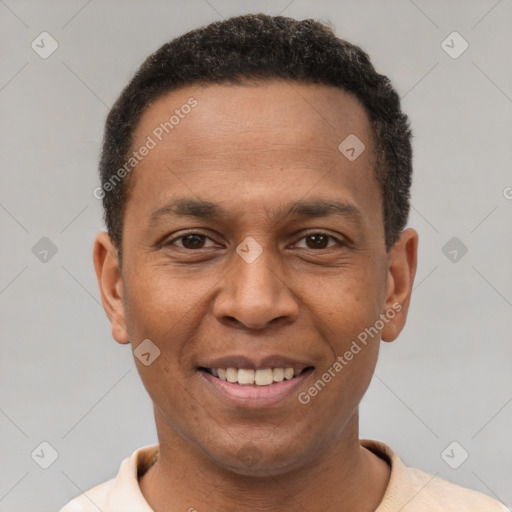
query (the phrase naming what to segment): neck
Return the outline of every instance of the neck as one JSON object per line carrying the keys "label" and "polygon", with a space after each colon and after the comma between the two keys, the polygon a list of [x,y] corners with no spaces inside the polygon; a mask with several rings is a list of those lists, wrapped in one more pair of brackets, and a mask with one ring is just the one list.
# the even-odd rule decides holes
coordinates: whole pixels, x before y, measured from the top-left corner
{"label": "neck", "polygon": [[358,416],[357,410],[329,451],[322,454],[312,463],[295,470],[278,475],[257,477],[241,475],[223,467],[213,461],[173,430],[163,425],[164,420],[155,413],[160,447],[158,460],[140,479],[140,489],[146,500],[155,512],[222,510],[228,512],[247,512],[257,510],[288,512],[300,510],[319,510],[337,512],[374,512],[382,499],[389,480],[390,469],[387,463],[360,445],[358,434]]}

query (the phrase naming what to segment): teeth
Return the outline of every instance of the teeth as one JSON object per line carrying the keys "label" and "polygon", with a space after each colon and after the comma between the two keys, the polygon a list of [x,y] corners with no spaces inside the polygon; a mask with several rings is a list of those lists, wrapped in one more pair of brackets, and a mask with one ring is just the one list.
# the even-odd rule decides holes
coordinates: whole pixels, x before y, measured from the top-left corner
{"label": "teeth", "polygon": [[226,371],[226,380],[231,383],[239,382],[238,381],[238,370],[234,368],[227,368]]}
{"label": "teeth", "polygon": [[282,368],[275,368],[273,371],[273,380],[276,382],[280,382],[284,380],[284,369]]}
{"label": "teeth", "polygon": [[254,380],[255,384],[262,386],[263,385],[267,385],[272,384],[273,380],[273,373],[272,369],[260,369],[255,372],[255,375]]}
{"label": "teeth", "polygon": [[255,376],[255,371],[253,370],[243,369],[239,369],[238,372],[238,383],[244,385],[249,385],[254,384]]}
{"label": "teeth", "polygon": [[292,378],[293,378],[294,374],[294,369],[292,368],[287,368],[285,369],[284,370],[284,379],[288,380]]}
{"label": "teeth", "polygon": [[220,368],[210,369],[213,375],[225,381],[232,383],[237,383],[241,385],[253,385],[264,386],[272,384],[274,382],[280,382],[284,380],[289,380],[301,373],[301,370],[296,370],[290,367],[288,368],[260,369],[256,370],[248,369],[238,369],[231,367],[226,369]]}

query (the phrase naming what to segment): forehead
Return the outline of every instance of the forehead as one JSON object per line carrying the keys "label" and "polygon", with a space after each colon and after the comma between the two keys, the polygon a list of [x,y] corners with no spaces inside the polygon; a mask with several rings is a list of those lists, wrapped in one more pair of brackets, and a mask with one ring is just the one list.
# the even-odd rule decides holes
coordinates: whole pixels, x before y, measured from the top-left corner
{"label": "forehead", "polygon": [[[279,80],[241,84],[192,85],[166,93],[147,107],[134,133],[132,149],[136,150],[151,141],[152,148],[138,164],[134,173],[135,185],[132,196],[139,202],[149,202],[151,207],[165,203],[173,193],[228,199],[235,192],[270,202],[280,201],[287,193],[292,201],[314,188],[314,192],[344,190],[345,199],[380,203],[380,197],[375,197],[373,135],[365,109],[354,96],[338,88],[320,84],[308,84]],[[364,150],[357,159],[352,161],[339,150],[345,140],[361,142],[356,151]],[[368,195],[369,183],[373,188]]]}
{"label": "forehead", "polygon": [[[213,155],[219,139],[230,138],[233,145],[247,151],[252,147],[257,150],[260,143],[266,144],[265,133],[271,138],[276,147],[280,142],[299,145],[306,142],[309,149],[321,151],[336,152],[343,135],[356,134],[367,146],[371,144],[372,135],[365,109],[355,96],[338,88],[322,84],[309,84],[284,80],[274,79],[266,81],[259,80],[242,84],[218,84],[192,85],[168,92],[155,100],[146,108],[135,130],[134,141],[141,141],[150,133],[167,147],[174,146],[175,152],[184,152],[191,144],[199,154]],[[214,144],[199,146],[195,143],[198,138],[205,142],[209,141]],[[279,132],[280,140],[273,139],[273,132]],[[248,137],[253,144],[248,146]],[[258,135],[257,140],[251,137]]]}

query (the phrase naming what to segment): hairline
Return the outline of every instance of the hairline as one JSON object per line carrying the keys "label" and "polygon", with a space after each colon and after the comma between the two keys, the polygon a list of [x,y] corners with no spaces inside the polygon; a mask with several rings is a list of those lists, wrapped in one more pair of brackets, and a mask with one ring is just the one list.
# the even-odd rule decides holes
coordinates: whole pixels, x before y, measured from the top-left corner
{"label": "hairline", "polygon": [[[319,85],[340,90],[351,96],[358,104],[362,108],[369,126],[373,151],[371,161],[372,173],[378,186],[386,248],[389,253],[386,229],[385,204],[380,177],[386,164],[383,160],[385,156],[381,146],[381,141],[378,135],[375,121],[371,118],[369,110],[360,98],[354,93],[341,86],[328,83],[318,79],[307,80],[276,76],[265,76],[261,74],[249,74],[245,75],[236,75],[219,81],[203,78],[173,85],[158,92],[145,103],[138,114],[131,128],[130,144],[123,158],[127,160],[129,153],[135,149],[134,136],[141,124],[142,119],[149,109],[161,100],[177,92],[196,86],[200,88],[206,88],[214,86],[237,86],[256,87],[274,82],[284,82],[302,85]],[[126,209],[136,183],[137,166],[124,179],[123,188],[124,200],[121,215],[121,238],[118,250],[120,265],[122,259],[123,233],[125,226]]]}

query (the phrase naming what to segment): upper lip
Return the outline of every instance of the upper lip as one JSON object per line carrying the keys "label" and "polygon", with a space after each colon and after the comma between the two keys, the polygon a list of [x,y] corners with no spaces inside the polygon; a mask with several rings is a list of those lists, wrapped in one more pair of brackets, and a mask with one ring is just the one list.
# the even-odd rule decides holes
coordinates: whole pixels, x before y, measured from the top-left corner
{"label": "upper lip", "polygon": [[201,362],[198,366],[204,368],[224,368],[251,369],[255,370],[273,368],[293,368],[298,371],[313,365],[300,359],[279,355],[271,355],[263,357],[243,355],[231,355]]}

